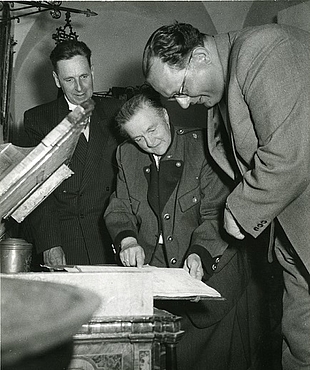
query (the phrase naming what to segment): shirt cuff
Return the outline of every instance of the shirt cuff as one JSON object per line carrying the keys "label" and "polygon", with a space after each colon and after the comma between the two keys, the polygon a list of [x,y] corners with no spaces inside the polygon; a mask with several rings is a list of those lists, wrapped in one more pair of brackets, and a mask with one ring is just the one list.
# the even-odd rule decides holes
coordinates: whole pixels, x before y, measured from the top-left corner
{"label": "shirt cuff", "polygon": [[114,244],[116,252],[118,255],[120,252],[120,244],[123,239],[127,237],[133,237],[137,239],[136,233],[134,231],[130,230],[125,230],[121,232],[115,237]]}

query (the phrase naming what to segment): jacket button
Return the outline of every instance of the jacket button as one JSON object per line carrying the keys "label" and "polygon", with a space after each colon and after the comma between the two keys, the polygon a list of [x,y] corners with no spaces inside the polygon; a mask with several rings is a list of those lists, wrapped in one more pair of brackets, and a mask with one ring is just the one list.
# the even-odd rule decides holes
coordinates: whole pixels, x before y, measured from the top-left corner
{"label": "jacket button", "polygon": [[176,167],[181,167],[182,165],[182,163],[180,162],[176,162]]}
{"label": "jacket button", "polygon": [[170,214],[166,213],[164,216],[165,221],[166,220],[169,220],[170,218]]}
{"label": "jacket button", "polygon": [[184,133],[184,129],[179,129],[178,132],[179,134],[183,134]]}
{"label": "jacket button", "polygon": [[198,201],[197,197],[195,195],[192,200],[193,203],[197,203]]}
{"label": "jacket button", "polygon": [[150,173],[150,168],[146,168],[145,171],[146,173]]}
{"label": "jacket button", "polygon": [[177,263],[177,259],[175,258],[171,258],[170,262],[173,266],[174,265]]}
{"label": "jacket button", "polygon": [[217,265],[216,264],[212,264],[211,269],[212,267],[213,272],[214,271],[217,269]]}
{"label": "jacket button", "polygon": [[167,238],[167,241],[171,241],[169,242],[173,241],[173,236],[169,235]]}
{"label": "jacket button", "polygon": [[220,261],[220,257],[218,257],[215,259],[215,263],[219,263]]}
{"label": "jacket button", "polygon": [[195,133],[193,133],[193,138],[196,139],[198,138],[198,135]]}
{"label": "jacket button", "polygon": [[259,231],[259,228],[257,227],[252,228],[255,230],[253,231]]}

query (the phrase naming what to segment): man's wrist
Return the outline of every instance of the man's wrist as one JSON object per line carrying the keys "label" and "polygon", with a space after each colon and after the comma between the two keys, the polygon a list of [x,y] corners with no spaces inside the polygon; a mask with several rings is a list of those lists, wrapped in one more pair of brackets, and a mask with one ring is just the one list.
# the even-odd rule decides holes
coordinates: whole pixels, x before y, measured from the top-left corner
{"label": "man's wrist", "polygon": [[225,209],[231,213],[232,215],[231,208],[230,210],[227,200],[225,203]]}
{"label": "man's wrist", "polygon": [[234,220],[236,220],[234,215],[227,201],[225,203],[225,210],[227,210],[230,215],[231,215]]}
{"label": "man's wrist", "polygon": [[136,238],[130,236],[128,237],[127,237],[121,240],[121,241],[119,245],[119,250],[122,251],[127,248],[132,244],[137,244],[137,242]]}
{"label": "man's wrist", "polygon": [[199,245],[192,245],[187,255],[188,256],[191,254],[195,254],[199,256],[201,260],[204,270],[204,271],[208,277],[208,278],[213,275],[217,268],[218,263],[220,262],[221,256],[222,255],[220,255],[213,257],[211,256],[210,252],[203,247]]}

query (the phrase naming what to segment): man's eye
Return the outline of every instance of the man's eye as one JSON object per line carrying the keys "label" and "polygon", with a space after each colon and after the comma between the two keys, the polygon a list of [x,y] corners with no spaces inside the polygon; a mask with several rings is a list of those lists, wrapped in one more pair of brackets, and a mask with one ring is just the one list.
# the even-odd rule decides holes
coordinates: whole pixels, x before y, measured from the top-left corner
{"label": "man's eye", "polygon": [[88,75],[83,75],[82,78],[84,79],[86,79],[90,76]]}
{"label": "man's eye", "polygon": [[74,80],[71,78],[69,78],[64,80],[67,82],[72,82]]}
{"label": "man's eye", "polygon": [[135,138],[134,141],[135,142],[137,143],[141,141],[141,138]]}

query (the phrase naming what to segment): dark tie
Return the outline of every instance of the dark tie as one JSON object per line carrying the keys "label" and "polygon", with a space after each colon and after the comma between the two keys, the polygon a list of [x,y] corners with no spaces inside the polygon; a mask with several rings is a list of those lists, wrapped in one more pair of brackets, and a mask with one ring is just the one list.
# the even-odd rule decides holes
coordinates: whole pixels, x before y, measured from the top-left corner
{"label": "dark tie", "polygon": [[74,154],[79,158],[82,163],[85,163],[86,159],[87,151],[88,147],[88,143],[83,133],[81,133],[76,147],[75,152]]}

